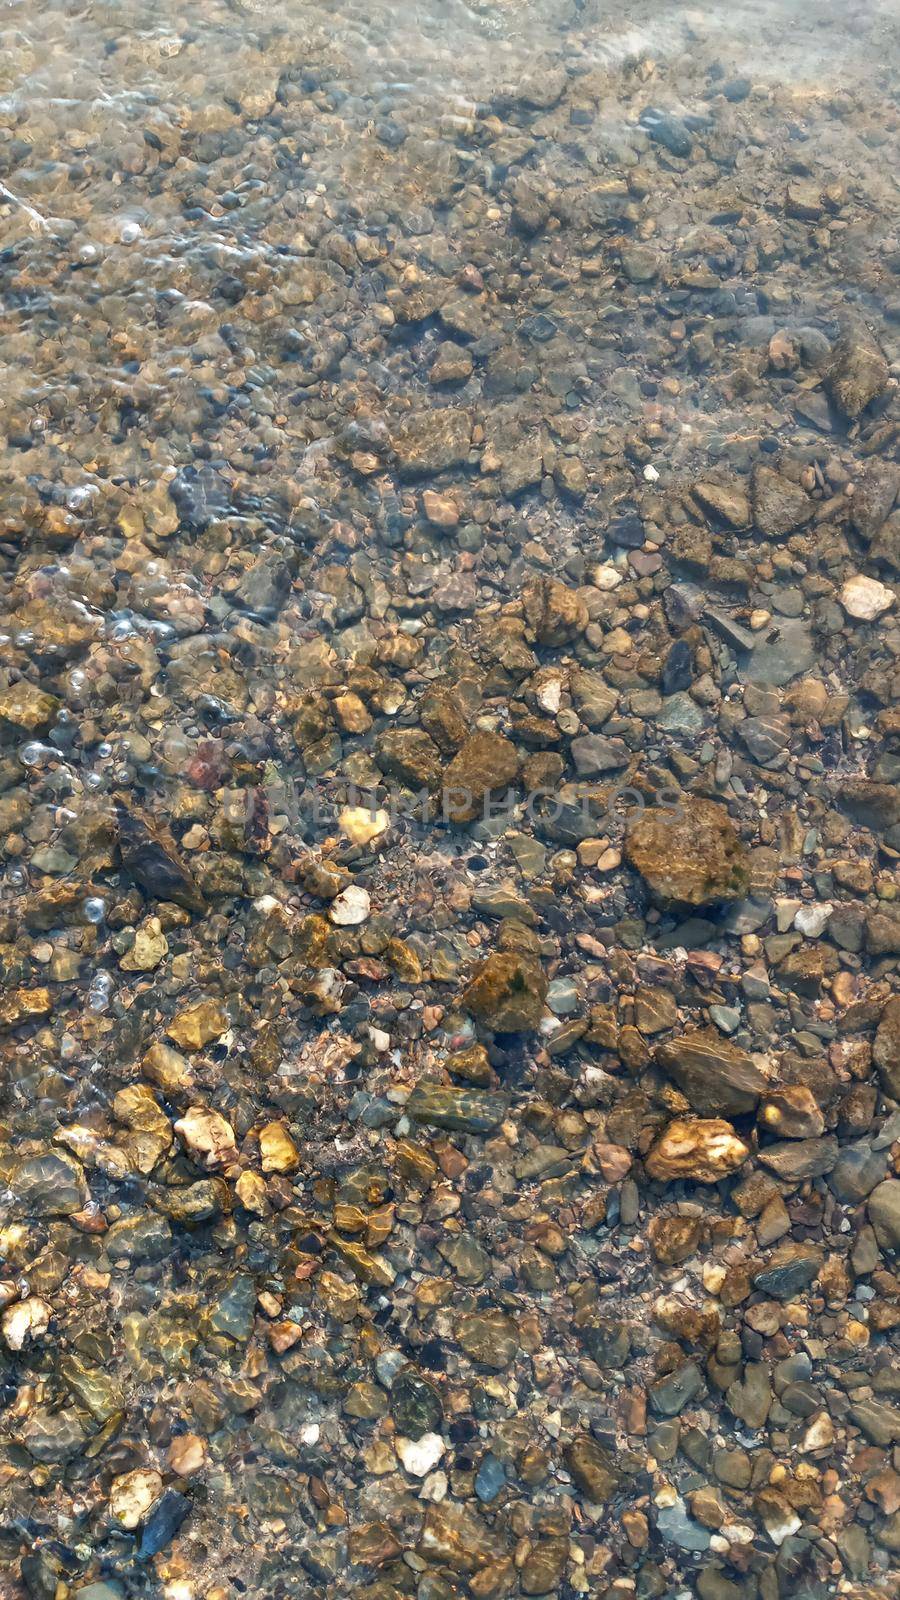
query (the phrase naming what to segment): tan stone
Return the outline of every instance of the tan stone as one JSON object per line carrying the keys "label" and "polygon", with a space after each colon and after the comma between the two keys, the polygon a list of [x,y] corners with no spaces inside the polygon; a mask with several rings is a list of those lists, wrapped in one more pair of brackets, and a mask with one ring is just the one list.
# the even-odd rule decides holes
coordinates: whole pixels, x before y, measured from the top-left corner
{"label": "tan stone", "polygon": [[677,808],[651,808],[629,820],[625,838],[625,856],[659,900],[698,906],[715,901],[739,899],[747,893],[750,874],[750,856],[723,805],[685,795]]}
{"label": "tan stone", "polygon": [[707,1183],[713,1183],[735,1171],[750,1156],[749,1146],[739,1138],[731,1124],[721,1118],[689,1120],[677,1119],[670,1123],[646,1157],[645,1164],[648,1174],[659,1181],[674,1181],[682,1178]]}

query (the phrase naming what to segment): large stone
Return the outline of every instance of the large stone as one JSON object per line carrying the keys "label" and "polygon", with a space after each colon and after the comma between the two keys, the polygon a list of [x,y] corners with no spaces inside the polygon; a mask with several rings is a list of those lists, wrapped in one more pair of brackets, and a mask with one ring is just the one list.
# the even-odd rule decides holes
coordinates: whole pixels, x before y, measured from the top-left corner
{"label": "large stone", "polygon": [[500,734],[488,731],[476,731],[467,738],[446,769],[443,779],[444,812],[448,819],[457,822],[469,821],[479,816],[483,808],[485,799],[491,792],[505,789],[515,781],[519,767],[519,758],[515,746]]}
{"label": "large stone", "polygon": [[900,1250],[900,1179],[888,1179],[877,1186],[869,1196],[867,1206],[869,1218],[875,1233],[878,1244],[884,1250]]}
{"label": "large stone", "polygon": [[717,901],[741,899],[747,892],[750,881],[750,857],[725,808],[709,801],[686,796],[677,809],[651,808],[630,820],[625,837],[626,860],[639,872],[654,895],[662,901],[698,906]]}
{"label": "large stone", "polygon": [[588,612],[585,602],[576,591],[550,577],[535,577],[527,580],[522,589],[522,602],[527,623],[539,644],[558,647],[568,642],[584,631],[588,621]]}
{"label": "large stone", "polygon": [[402,477],[409,479],[427,476],[463,465],[468,458],[472,433],[472,419],[468,411],[453,407],[445,407],[434,410],[416,410],[400,420],[391,435],[391,443],[396,455],[398,468]]}
{"label": "large stone", "polygon": [[542,1019],[548,987],[548,981],[538,960],[534,957],[519,951],[493,952],[479,965],[462,995],[462,1004],[494,1032],[517,1032],[536,1028]]}
{"label": "large stone", "polygon": [[726,1040],[715,1029],[689,1030],[657,1047],[656,1060],[681,1089],[693,1109],[702,1116],[739,1115],[753,1112],[767,1087],[767,1078],[744,1050]]}
{"label": "large stone", "polygon": [[651,1178],[664,1182],[683,1179],[706,1183],[713,1183],[737,1170],[750,1154],[749,1146],[740,1139],[729,1122],[716,1118],[691,1120],[673,1119],[645,1158],[646,1169]]}
{"label": "large stone", "polygon": [[887,1002],[881,1015],[873,1046],[873,1060],[878,1070],[884,1090],[892,1099],[900,1101],[900,995],[895,995]]}
{"label": "large stone", "polygon": [[802,487],[769,468],[760,465],[755,468],[752,479],[752,498],[754,521],[760,532],[770,538],[782,538],[809,521],[815,510],[815,503]]}
{"label": "large stone", "polygon": [[884,355],[877,343],[863,324],[854,322],[842,335],[834,347],[832,361],[826,377],[827,386],[834,402],[849,421],[856,421],[871,403],[883,393],[889,381],[889,367]]}
{"label": "large stone", "polygon": [[406,1111],[412,1119],[425,1125],[472,1133],[487,1133],[499,1125],[506,1113],[507,1103],[503,1095],[482,1090],[422,1082],[414,1088],[407,1102]]}

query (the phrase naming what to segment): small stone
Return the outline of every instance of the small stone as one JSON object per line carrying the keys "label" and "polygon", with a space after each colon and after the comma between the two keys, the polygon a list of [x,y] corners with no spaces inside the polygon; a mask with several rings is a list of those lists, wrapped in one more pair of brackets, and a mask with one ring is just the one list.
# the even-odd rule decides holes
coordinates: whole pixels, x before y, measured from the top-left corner
{"label": "small stone", "polygon": [[265,1126],[259,1133],[259,1144],[262,1169],[264,1173],[287,1173],[296,1170],[300,1161],[300,1154],[293,1140],[281,1123],[274,1122]]}
{"label": "small stone", "polygon": [[390,817],[387,811],[359,806],[347,806],[340,811],[338,820],[341,831],[351,844],[365,846],[386,833],[390,825]]}
{"label": "small stone", "polygon": [[130,950],[123,955],[119,964],[124,971],[150,971],[155,969],[168,953],[169,945],[158,917],[151,917],[136,930],[134,942]]}
{"label": "small stone", "polygon": [[444,807],[448,820],[459,823],[474,820],[483,809],[485,798],[494,791],[504,789],[515,782],[519,768],[519,758],[514,745],[502,735],[478,730],[468,737],[447,767],[443,777],[443,793]]}
{"label": "small stone", "polygon": [[33,734],[45,730],[53,720],[60,705],[58,698],[41,690],[30,682],[24,680],[0,691],[0,720],[25,733]]}
{"label": "small stone", "polygon": [[181,1139],[188,1153],[208,1168],[226,1164],[234,1158],[237,1152],[234,1131],[231,1126],[221,1114],[211,1109],[197,1106],[190,1108],[174,1125],[175,1131]]}
{"label": "small stone", "polygon": [[0,1325],[4,1341],[10,1350],[21,1351],[28,1345],[40,1342],[48,1329],[52,1310],[47,1302],[38,1296],[29,1296],[8,1307],[3,1313]]}
{"label": "small stone", "polygon": [[615,1493],[621,1480],[613,1453],[603,1448],[587,1434],[581,1434],[568,1445],[564,1453],[565,1464],[574,1481],[589,1502],[599,1505],[605,1505]]}
{"label": "small stone", "polygon": [[519,1347],[519,1336],[515,1324],[504,1314],[498,1311],[487,1311],[482,1313],[465,1314],[459,1318],[455,1331],[456,1337],[461,1347],[471,1359],[496,1371],[503,1371],[515,1360]]}
{"label": "small stone", "polygon": [[689,1362],[651,1384],[648,1392],[651,1408],[658,1416],[671,1417],[678,1415],[704,1388],[703,1378],[699,1368],[695,1362]]}
{"label": "small stone", "polygon": [[425,1435],[437,1436],[444,1417],[443,1403],[436,1387],[412,1367],[404,1367],[394,1378],[390,1386],[390,1412],[400,1433],[412,1440],[418,1440]]}
{"label": "small stone", "polygon": [[169,1447],[167,1454],[167,1463],[172,1471],[180,1477],[189,1477],[201,1470],[206,1460],[206,1453],[204,1441],[201,1436],[191,1433],[185,1433],[175,1437]]}
{"label": "small stone", "polygon": [[753,517],[763,536],[779,539],[785,537],[810,519],[815,511],[815,504],[801,487],[771,469],[760,465],[754,469],[752,484]]}
{"label": "small stone", "polygon": [[491,1504],[506,1486],[506,1475],[502,1462],[488,1452],[482,1459],[475,1478],[474,1487],[476,1495],[483,1504]]}
{"label": "small stone", "polygon": [[462,1004],[490,1028],[501,1033],[531,1030],[538,1026],[542,1017],[548,988],[548,981],[538,961],[532,957],[516,951],[497,951],[488,956],[475,971],[462,995]]}

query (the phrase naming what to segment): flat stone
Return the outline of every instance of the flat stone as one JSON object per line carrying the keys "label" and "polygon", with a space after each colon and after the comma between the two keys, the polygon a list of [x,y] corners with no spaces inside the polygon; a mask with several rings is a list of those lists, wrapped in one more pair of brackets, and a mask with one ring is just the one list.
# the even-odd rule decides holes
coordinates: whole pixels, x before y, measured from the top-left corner
{"label": "flat stone", "polygon": [[9,1180],[13,1213],[19,1216],[47,1217],[64,1216],[80,1210],[86,1203],[89,1193],[83,1169],[73,1157],[61,1152],[48,1152],[23,1159],[16,1165]]}
{"label": "flat stone", "polygon": [[690,1103],[692,1109],[705,1117],[742,1115],[754,1111],[767,1086],[767,1079],[746,1052],[724,1039],[712,1029],[688,1030],[657,1047],[655,1060],[678,1085]]}
{"label": "flat stone", "polygon": [[888,1167],[887,1151],[874,1151],[869,1143],[861,1140],[860,1144],[842,1146],[837,1162],[828,1177],[829,1186],[843,1204],[854,1205],[867,1197],[886,1176]]}
{"label": "flat stone", "polygon": [[796,1182],[830,1173],[837,1161],[839,1150],[838,1142],[834,1137],[827,1136],[802,1140],[786,1141],[761,1148],[758,1154],[759,1161],[782,1179]]}
{"label": "flat stone", "polygon": [[884,1250],[900,1250],[900,1179],[888,1179],[877,1186],[869,1195],[867,1208],[868,1215],[880,1247]]}
{"label": "flat stone", "polygon": [[471,1133],[488,1133],[502,1121],[507,1112],[507,1101],[503,1095],[482,1090],[426,1083],[418,1083],[406,1103],[406,1114],[422,1124]]}
{"label": "flat stone", "polygon": [[738,671],[742,682],[765,686],[781,687],[808,673],[816,664],[816,649],[809,623],[801,619],[785,618],[773,629],[759,635],[754,641],[756,647],[749,656],[739,658]]}
{"label": "flat stone", "polygon": [[687,1362],[673,1372],[658,1379],[649,1386],[648,1395],[651,1408],[658,1416],[671,1417],[678,1415],[705,1388],[702,1374],[696,1362]]}
{"label": "flat stone", "polygon": [[818,1247],[809,1244],[786,1242],[775,1250],[763,1268],[754,1273],[754,1287],[775,1299],[790,1300],[810,1286],[823,1265],[823,1253]]}

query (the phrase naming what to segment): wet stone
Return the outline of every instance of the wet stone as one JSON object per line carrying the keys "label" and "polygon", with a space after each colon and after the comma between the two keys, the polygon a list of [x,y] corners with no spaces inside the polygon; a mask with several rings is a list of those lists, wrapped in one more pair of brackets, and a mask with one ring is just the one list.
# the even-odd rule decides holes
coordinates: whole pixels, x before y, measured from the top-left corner
{"label": "wet stone", "polygon": [[406,1105],[408,1115],[424,1125],[440,1127],[475,1133],[486,1133],[499,1124],[506,1112],[506,1101],[502,1095],[479,1090],[420,1083],[414,1090]]}
{"label": "wet stone", "polygon": [[693,1110],[704,1116],[730,1116],[753,1111],[767,1086],[766,1078],[747,1053],[728,1042],[712,1030],[686,1031],[676,1039],[658,1046],[655,1058],[686,1096]]}
{"label": "wet stone", "polygon": [[748,855],[725,809],[706,801],[691,801],[670,810],[650,809],[629,824],[625,838],[625,855],[658,898],[700,907],[713,901],[739,899],[750,884]]}
{"label": "wet stone", "polygon": [[659,1379],[650,1387],[649,1398],[652,1409],[658,1416],[675,1417],[699,1395],[704,1387],[702,1375],[696,1363],[690,1362],[663,1378]]}
{"label": "wet stone", "polygon": [[240,1596],[383,1600],[688,1600],[868,1600],[891,1592],[900,1549],[897,1251],[900,1244],[900,466],[898,199],[891,160],[898,35],[890,7],[861,7],[843,30],[811,7],[630,8],[560,3],[260,5],[169,7],[53,7],[52,26],[25,0],[3,37],[2,232],[4,370],[0,560],[0,1562],[4,1600],[234,1600]]}
{"label": "wet stone", "polygon": [[406,1369],[397,1374],[390,1387],[390,1411],[399,1432],[415,1440],[426,1434],[440,1431],[444,1413],[441,1398],[434,1386],[423,1376],[411,1369]]}

